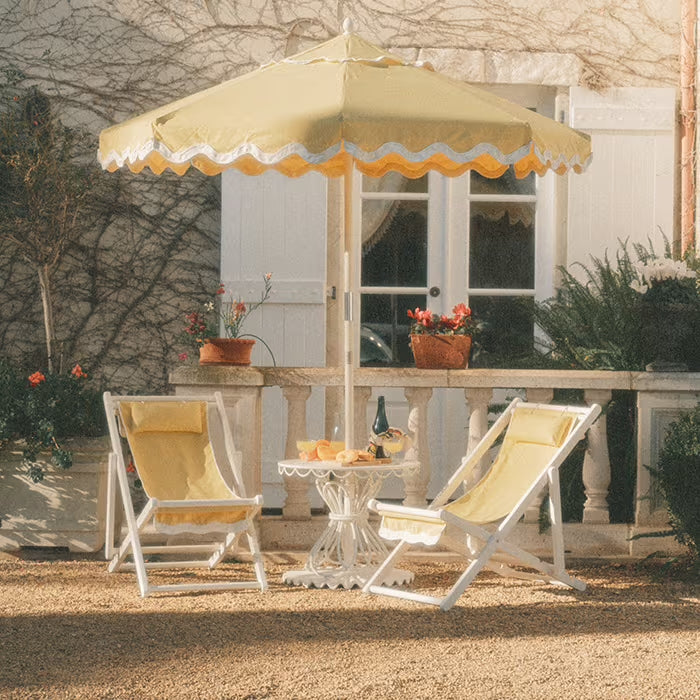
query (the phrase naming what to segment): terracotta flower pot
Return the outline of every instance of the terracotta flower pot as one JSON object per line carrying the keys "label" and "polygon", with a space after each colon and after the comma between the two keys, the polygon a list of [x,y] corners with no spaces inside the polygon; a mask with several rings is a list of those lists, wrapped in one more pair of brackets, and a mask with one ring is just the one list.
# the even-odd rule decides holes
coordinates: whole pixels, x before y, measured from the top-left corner
{"label": "terracotta flower pot", "polygon": [[463,335],[443,335],[411,334],[411,345],[417,368],[432,369],[463,369],[467,367],[472,343],[472,337]]}
{"label": "terracotta flower pot", "polygon": [[251,355],[253,347],[256,341],[248,338],[208,338],[200,348],[200,365],[234,365],[243,366],[251,364]]}

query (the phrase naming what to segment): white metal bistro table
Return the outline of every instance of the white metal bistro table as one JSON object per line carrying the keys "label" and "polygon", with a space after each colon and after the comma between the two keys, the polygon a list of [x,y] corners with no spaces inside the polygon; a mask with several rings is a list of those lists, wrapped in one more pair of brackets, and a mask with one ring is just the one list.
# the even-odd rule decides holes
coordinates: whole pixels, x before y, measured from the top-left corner
{"label": "white metal bistro table", "polygon": [[[397,462],[367,465],[344,466],[334,461],[283,460],[278,463],[279,473],[287,476],[314,477],[316,486],[329,511],[327,527],[311,549],[304,569],[286,572],[283,576],[283,583],[312,587],[345,588],[362,587],[388,555],[389,550],[368,521],[368,501],[378,495],[383,481],[390,475],[402,477],[418,469],[419,462]],[[412,581],[414,573],[394,568],[384,578],[381,585],[401,585]]]}

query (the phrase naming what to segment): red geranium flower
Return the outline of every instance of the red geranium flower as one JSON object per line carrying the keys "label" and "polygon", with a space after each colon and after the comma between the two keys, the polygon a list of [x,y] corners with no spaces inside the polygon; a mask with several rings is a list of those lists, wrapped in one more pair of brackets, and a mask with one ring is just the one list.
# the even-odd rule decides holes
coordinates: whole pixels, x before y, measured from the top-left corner
{"label": "red geranium flower", "polygon": [[39,371],[37,371],[28,377],[28,380],[31,386],[34,387],[38,386],[41,382],[47,381],[45,375]]}
{"label": "red geranium flower", "polygon": [[76,364],[72,371],[71,372],[72,375],[79,379],[80,378],[88,378],[88,375],[84,372],[79,364]]}
{"label": "red geranium flower", "polygon": [[423,310],[417,307],[414,311],[408,309],[407,314],[413,321],[411,328],[411,333],[435,335],[471,335],[478,329],[479,323],[473,318],[471,309],[463,303],[459,303],[452,310],[453,316],[443,314],[439,315],[429,310]]}

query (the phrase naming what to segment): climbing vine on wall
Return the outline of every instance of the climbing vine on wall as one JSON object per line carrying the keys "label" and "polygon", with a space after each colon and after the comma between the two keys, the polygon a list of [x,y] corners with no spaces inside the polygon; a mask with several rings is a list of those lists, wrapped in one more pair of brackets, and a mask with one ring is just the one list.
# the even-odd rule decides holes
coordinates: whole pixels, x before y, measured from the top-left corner
{"label": "climbing vine on wall", "polygon": [[[461,51],[481,58],[483,65],[494,64],[518,52],[573,56],[580,67],[580,83],[595,88],[611,85],[676,85],[678,72],[678,9],[676,3],[650,3],[646,0],[597,0],[593,2],[534,0],[447,0],[389,3],[376,1],[269,0],[194,0],[185,3],[172,0],[6,0],[0,10],[0,65],[16,67],[22,77],[20,88],[35,88],[46,95],[62,123],[85,134],[80,146],[84,159],[94,159],[99,131],[110,124],[251,70],[270,59],[281,58],[338,33],[344,17],[352,17],[359,32],[369,40],[404,53]],[[218,178],[206,178],[191,170],[186,177],[120,174],[106,175],[111,184],[100,195],[105,206],[85,233],[69,242],[54,272],[56,359],[66,365],[79,360],[115,388],[164,388],[169,370],[176,363],[182,311],[205,298],[218,281],[220,190]],[[41,363],[41,304],[36,278],[16,248],[0,240],[0,355],[25,356],[28,363]]]}

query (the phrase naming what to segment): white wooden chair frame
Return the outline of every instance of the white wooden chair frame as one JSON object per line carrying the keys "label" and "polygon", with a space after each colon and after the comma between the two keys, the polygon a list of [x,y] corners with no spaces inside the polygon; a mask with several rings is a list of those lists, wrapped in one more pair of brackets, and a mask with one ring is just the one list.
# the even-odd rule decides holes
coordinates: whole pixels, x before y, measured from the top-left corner
{"label": "white wooden chair frame", "polygon": [[[261,495],[246,499],[240,463],[240,453],[236,452],[221,393],[216,391],[213,396],[120,396],[105,392],[103,397],[112,446],[108,467],[105,556],[109,562],[108,571],[135,570],[141,596],[145,597],[155,592],[240,589],[251,588],[267,589],[267,582],[253,518],[260,512],[263,502]],[[223,500],[160,500],[150,497],[140,515],[136,515],[130,492],[118,420],[120,401],[139,402],[178,402],[205,401],[218,415],[222,426],[226,456],[232,469],[235,489],[242,497]],[[245,507],[250,510],[244,519],[228,526],[227,532],[211,532],[219,536],[217,541],[198,544],[182,544],[145,546],[140,542],[144,530],[154,519],[159,509],[196,508],[204,510],[223,507]],[[157,569],[204,568],[212,569],[218,565],[244,532],[252,555],[256,579],[248,581],[185,583],[154,585],[149,582],[147,571]],[[118,493],[123,506],[127,527],[126,535],[120,545],[115,548],[116,498]],[[209,554],[207,558],[184,558],[177,561],[147,562],[144,555],[159,554],[180,554],[190,556],[202,553]],[[125,561],[130,554],[134,563]]]}
{"label": "white wooden chair frame", "polygon": [[[398,559],[413,543],[402,538],[376,572],[363,587],[364,592],[386,595],[438,606],[445,612],[450,609],[483,568],[492,570],[504,576],[545,581],[585,591],[586,583],[567,574],[565,562],[559,479],[559,467],[599,415],[602,408],[596,404],[586,407],[528,404],[516,398],[496,421],[472,452],[464,457],[460,466],[443,489],[427,508],[412,508],[371,500],[368,507],[383,516],[416,516],[427,522],[443,523],[458,529],[464,536],[464,541],[450,542],[448,537],[442,536],[448,546],[467,556],[471,562],[443,599],[408,590],[377,585],[386,571],[396,564]],[[575,422],[566,440],[558,449],[538,478],[531,483],[511,512],[492,529],[469,522],[443,509],[472,470],[476,468],[509,424],[512,415],[517,406],[554,411],[565,411],[575,417]],[[546,484],[549,488],[549,512],[551,524],[553,563],[546,562],[506,540],[527,509],[544,489]],[[512,569],[513,564],[535,569],[540,575]],[[474,539],[484,543],[480,548],[476,548]]]}

